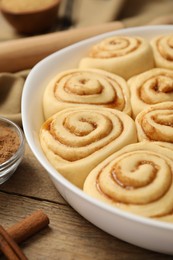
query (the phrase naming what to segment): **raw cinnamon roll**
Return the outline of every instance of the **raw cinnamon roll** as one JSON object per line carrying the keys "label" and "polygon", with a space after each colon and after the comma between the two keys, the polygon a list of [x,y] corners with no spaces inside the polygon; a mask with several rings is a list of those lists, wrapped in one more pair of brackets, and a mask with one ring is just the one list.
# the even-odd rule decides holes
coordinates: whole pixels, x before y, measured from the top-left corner
{"label": "raw cinnamon roll", "polygon": [[130,103],[129,90],[126,81],[122,78],[114,74],[109,73],[101,70],[87,69],[85,70],[75,69],[72,70],[67,70],[60,73],[54,78],[50,82],[47,87],[44,94],[43,101],[44,114],[46,119],[51,116],[57,112],[66,108],[84,105],[94,105],[111,108],[117,109],[131,115],[131,107]]}
{"label": "raw cinnamon roll", "polygon": [[138,140],[141,141],[151,141],[168,142],[173,144],[173,101],[171,102],[165,102],[155,105],[152,106],[140,112],[137,116],[135,121],[137,130]]}
{"label": "raw cinnamon roll", "polygon": [[142,143],[130,144],[112,155],[92,170],[86,179],[84,185],[84,191],[93,197],[96,198],[113,206],[127,211],[136,214],[147,217],[155,218],[169,221],[173,221],[173,202],[173,162],[171,153],[172,151],[168,149],[149,142],[140,142]]}
{"label": "raw cinnamon roll", "polygon": [[131,77],[142,72],[150,69],[154,67],[154,62],[152,50],[150,45],[148,41],[143,38],[139,37],[119,36],[115,36],[113,37],[104,39],[100,42],[92,47],[87,57],[82,58],[79,64],[79,68],[93,68],[102,69],[119,75],[126,79]]}
{"label": "raw cinnamon roll", "polygon": [[173,34],[168,34],[170,35],[161,35],[156,37],[151,40],[151,44],[153,51],[154,58],[156,67],[160,67],[169,69],[173,69]]}
{"label": "raw cinnamon roll", "polygon": [[173,71],[171,70],[160,68],[155,68],[153,69],[135,76],[128,80],[128,84],[130,89],[131,95],[131,99],[132,113],[134,118],[136,117],[138,113],[152,105],[168,101],[173,101]]}
{"label": "raw cinnamon roll", "polygon": [[40,133],[40,140],[43,151],[50,162],[61,174],[71,182],[81,188],[86,177],[91,170],[99,163],[111,154],[126,145],[137,141],[136,130],[134,121],[126,114],[117,110],[106,108],[102,108],[98,109],[93,106],[82,106],[79,108],[72,108],[63,110],[57,113],[50,118],[42,125]]}

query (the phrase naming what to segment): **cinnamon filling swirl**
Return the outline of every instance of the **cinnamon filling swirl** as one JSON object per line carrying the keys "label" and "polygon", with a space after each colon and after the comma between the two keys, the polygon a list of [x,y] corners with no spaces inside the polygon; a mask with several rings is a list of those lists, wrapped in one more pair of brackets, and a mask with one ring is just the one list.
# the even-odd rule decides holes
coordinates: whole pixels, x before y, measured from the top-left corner
{"label": "cinnamon filling swirl", "polygon": [[150,141],[159,141],[173,143],[173,102],[163,102],[163,103],[151,106],[151,107],[139,113],[135,121],[137,129],[138,137],[139,140],[141,141],[145,140]]}
{"label": "cinnamon filling swirl", "polygon": [[123,37],[117,36],[119,37],[114,37],[103,40],[103,41],[96,45],[91,49],[89,53],[89,57],[104,59],[105,58],[109,58],[120,57],[128,54],[134,51],[141,46],[141,41],[138,39],[137,38]]}
{"label": "cinnamon filling swirl", "polygon": [[58,171],[74,184],[81,188],[85,179],[88,174],[97,164],[122,147],[127,144],[132,143],[137,141],[135,125],[134,121],[127,115],[121,111],[105,108],[98,109],[93,106],[82,106],[73,108],[65,109],[55,114],[46,121],[42,126],[40,132],[40,142],[43,150],[47,158]]}
{"label": "cinnamon filling swirl", "polygon": [[106,107],[120,110],[130,115],[131,114],[130,95],[128,87],[126,81],[122,78],[106,71],[90,69],[86,70],[74,69],[75,70],[70,70],[59,73],[48,85],[45,91],[43,101],[44,113],[46,119],[51,116],[55,113],[62,110],[66,108],[85,105],[93,105],[102,107]]}
{"label": "cinnamon filling swirl", "polygon": [[169,148],[159,146],[155,144],[140,142],[142,143],[132,144],[125,147],[118,152],[114,153],[111,157],[104,161],[91,171],[84,184],[84,191],[94,197],[111,205],[136,214],[153,218],[166,217],[173,211],[173,199],[172,195],[173,189],[173,165]]}

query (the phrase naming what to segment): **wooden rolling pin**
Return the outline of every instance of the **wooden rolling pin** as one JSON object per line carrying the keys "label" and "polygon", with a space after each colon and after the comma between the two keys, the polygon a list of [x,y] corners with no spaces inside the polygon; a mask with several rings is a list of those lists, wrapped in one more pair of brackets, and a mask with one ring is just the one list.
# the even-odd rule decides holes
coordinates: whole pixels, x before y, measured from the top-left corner
{"label": "wooden rolling pin", "polygon": [[111,31],[119,29],[125,27],[122,23],[118,21],[113,22],[90,27],[71,29],[63,31],[51,33],[48,34],[23,38],[2,42],[0,44],[0,72],[16,72],[21,70],[28,69],[32,68],[35,64],[45,57],[54,52],[72,44],[79,41],[102,33]]}

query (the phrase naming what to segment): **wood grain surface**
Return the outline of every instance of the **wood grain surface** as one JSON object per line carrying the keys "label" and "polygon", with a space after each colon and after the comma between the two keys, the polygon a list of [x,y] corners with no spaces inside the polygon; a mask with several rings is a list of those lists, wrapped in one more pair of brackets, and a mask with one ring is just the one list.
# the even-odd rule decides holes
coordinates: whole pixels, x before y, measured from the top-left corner
{"label": "wood grain surface", "polygon": [[21,244],[21,246],[28,259],[40,260],[49,259],[61,259],[70,260],[78,259],[82,260],[89,259],[101,260],[118,259],[172,259],[172,257],[167,255],[157,253],[134,246],[118,239],[108,234],[91,224],[70,207],[57,191],[49,178],[47,173],[35,158],[27,145],[25,156],[21,164],[13,176],[4,184],[0,186],[0,223],[6,228],[21,220],[34,211],[40,209],[44,211],[48,216],[50,220],[49,227],[44,229]]}

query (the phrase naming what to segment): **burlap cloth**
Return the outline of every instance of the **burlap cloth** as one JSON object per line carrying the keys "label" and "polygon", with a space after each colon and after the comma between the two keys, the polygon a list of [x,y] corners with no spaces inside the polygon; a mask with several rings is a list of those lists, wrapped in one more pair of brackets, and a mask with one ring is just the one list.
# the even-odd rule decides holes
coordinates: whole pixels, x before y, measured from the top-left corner
{"label": "burlap cloth", "polygon": [[[145,0],[141,1],[137,0],[98,0],[74,0],[71,15],[72,22],[71,27],[82,27],[104,23],[118,20],[123,22],[126,27],[139,26],[149,24],[173,24],[173,0]],[[9,73],[8,71],[5,73],[0,73],[0,114],[12,120],[21,126],[22,125],[21,116],[21,97],[24,83],[29,71],[24,71],[16,73]],[[8,24],[4,18],[0,14],[0,41],[6,41],[12,39],[16,39],[27,36],[17,34],[13,28]],[[51,30],[51,32],[60,30],[60,22],[63,18],[66,12],[66,1],[62,0],[61,5],[57,14],[57,22]]]}

